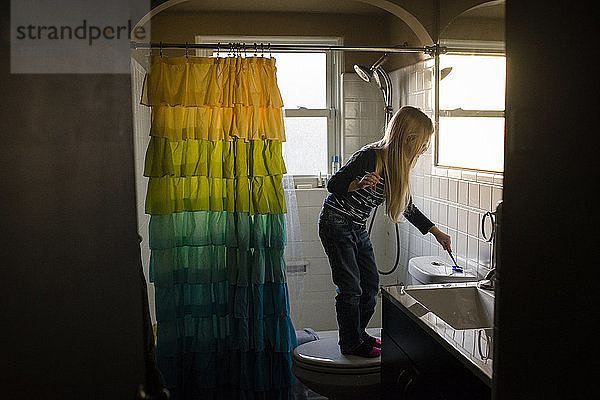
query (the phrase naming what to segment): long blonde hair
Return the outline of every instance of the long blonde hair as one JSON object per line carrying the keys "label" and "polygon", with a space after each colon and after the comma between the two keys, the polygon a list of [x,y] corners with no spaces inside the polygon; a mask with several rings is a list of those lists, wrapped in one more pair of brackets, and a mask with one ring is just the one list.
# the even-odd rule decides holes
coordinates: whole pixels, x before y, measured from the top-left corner
{"label": "long blonde hair", "polygon": [[397,111],[389,122],[383,138],[379,141],[371,144],[377,154],[377,172],[384,178],[385,186],[386,212],[394,222],[398,222],[409,204],[411,196],[410,181],[410,174],[423,150],[430,140],[433,132],[433,124],[430,118],[419,109],[411,106],[404,106]]}

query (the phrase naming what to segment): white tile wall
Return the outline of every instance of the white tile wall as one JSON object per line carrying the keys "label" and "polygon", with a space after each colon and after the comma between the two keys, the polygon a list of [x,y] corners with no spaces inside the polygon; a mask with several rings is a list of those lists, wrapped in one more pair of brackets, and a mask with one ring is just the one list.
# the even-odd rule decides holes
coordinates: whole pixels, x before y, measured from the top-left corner
{"label": "white tile wall", "polygon": [[[412,192],[415,203],[440,229],[451,236],[453,250],[459,263],[483,276],[488,272],[490,264],[490,244],[484,241],[481,232],[481,218],[485,212],[492,211],[497,203],[502,197],[502,176],[488,173],[433,167],[433,146],[420,159],[412,174]],[[434,115],[434,78],[433,62],[429,60],[394,71],[390,74],[394,88],[394,93],[398,94],[394,100],[395,110],[401,105],[412,105],[420,108],[433,119]],[[398,282],[407,282],[407,267],[409,258],[425,255],[439,255],[450,260],[431,234],[423,236],[406,221],[400,224],[403,241],[402,247],[409,249],[407,253],[402,253],[400,270],[396,278]]]}
{"label": "white tile wall", "polygon": [[[493,209],[502,196],[502,175],[433,167],[434,148],[430,148],[420,159],[412,174],[411,181],[414,202],[440,229],[451,236],[453,250],[460,265],[477,272],[481,277],[487,273],[490,263],[491,246],[481,237],[480,220],[484,213]],[[290,301],[302,301],[302,313],[294,322],[297,330],[308,326],[318,330],[337,330],[334,305],[335,287],[332,282],[328,262],[318,237],[317,222],[322,203],[327,194],[325,189],[296,190],[297,195],[305,256],[308,266],[300,297]],[[344,73],[342,77],[343,121],[342,162],[346,161],[357,149],[382,137],[384,118],[384,104],[380,90],[375,85],[365,83],[354,73]],[[396,110],[402,105],[416,105],[433,118],[434,109],[433,62],[425,61],[390,73],[394,87],[393,105]],[[406,221],[399,224],[400,249],[399,266],[394,274],[380,277],[383,285],[408,282],[407,271],[408,260],[413,257],[425,255],[439,255],[450,260],[432,235],[423,235]],[[393,266],[396,255],[396,236],[394,225],[384,214],[384,207],[379,208],[371,237],[380,270],[388,270]],[[379,305],[369,326],[381,327],[381,312]]]}

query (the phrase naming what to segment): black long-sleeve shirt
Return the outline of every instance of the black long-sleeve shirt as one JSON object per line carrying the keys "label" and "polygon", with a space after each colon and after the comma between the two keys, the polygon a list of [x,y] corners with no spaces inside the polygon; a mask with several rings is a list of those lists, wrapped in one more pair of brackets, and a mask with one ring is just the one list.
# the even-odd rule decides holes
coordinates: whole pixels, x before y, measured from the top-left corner
{"label": "black long-sleeve shirt", "polygon": [[[379,206],[384,200],[384,181],[383,176],[377,185],[349,192],[348,187],[352,181],[359,180],[368,173],[376,170],[376,154],[374,149],[366,147],[355,153],[345,165],[330,178],[327,188],[330,193],[324,202],[323,209],[328,209],[345,216],[356,225],[364,226],[373,208]],[[404,214],[407,220],[418,229],[422,234],[426,234],[434,224],[417,208],[411,200]]]}

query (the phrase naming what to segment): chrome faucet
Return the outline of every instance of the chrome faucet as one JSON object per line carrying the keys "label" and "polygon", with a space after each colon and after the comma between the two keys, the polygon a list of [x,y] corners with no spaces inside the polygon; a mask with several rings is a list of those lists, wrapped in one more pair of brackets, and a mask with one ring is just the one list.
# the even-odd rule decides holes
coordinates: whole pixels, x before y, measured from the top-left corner
{"label": "chrome faucet", "polygon": [[477,286],[483,289],[491,290],[495,290],[496,283],[495,268],[492,268],[486,275],[483,280],[478,281]]}

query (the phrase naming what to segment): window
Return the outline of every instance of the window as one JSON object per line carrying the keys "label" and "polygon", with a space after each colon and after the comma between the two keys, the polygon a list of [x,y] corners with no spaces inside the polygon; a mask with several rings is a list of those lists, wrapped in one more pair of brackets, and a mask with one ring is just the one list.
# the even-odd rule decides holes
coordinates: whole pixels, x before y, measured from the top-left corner
{"label": "window", "polygon": [[[312,176],[330,173],[331,158],[340,151],[340,127],[339,115],[335,111],[339,106],[339,83],[341,60],[341,52],[279,52],[267,50],[267,43],[281,45],[299,44],[304,45],[341,45],[341,38],[304,37],[254,37],[196,36],[196,43],[223,43],[224,47],[231,42],[244,44],[248,47],[246,52],[247,56],[255,56],[254,44],[258,43],[259,54],[270,55],[276,59],[278,85],[283,99],[284,107],[284,121],[286,132],[286,141],[283,145],[283,154],[288,173],[297,176]],[[220,55],[227,54],[227,49],[221,49]],[[216,51],[211,54],[216,57]]]}
{"label": "window", "polygon": [[438,127],[436,154],[436,165],[496,172],[502,172],[504,163],[504,124],[506,61],[505,56],[440,54],[440,69]]}

